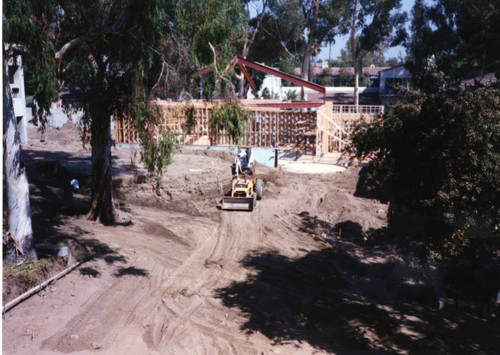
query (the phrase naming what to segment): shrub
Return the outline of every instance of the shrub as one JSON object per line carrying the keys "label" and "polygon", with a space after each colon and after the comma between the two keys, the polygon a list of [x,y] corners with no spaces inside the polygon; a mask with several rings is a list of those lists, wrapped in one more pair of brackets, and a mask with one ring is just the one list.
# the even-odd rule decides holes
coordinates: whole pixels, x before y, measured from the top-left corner
{"label": "shrub", "polygon": [[251,118],[251,113],[243,108],[238,101],[226,100],[222,103],[215,106],[212,111],[209,122],[210,129],[215,135],[216,140],[218,139],[221,133],[225,132],[227,138],[232,140],[235,144],[239,144],[243,136],[244,136],[246,123]]}
{"label": "shrub", "polygon": [[43,281],[49,270],[49,262],[45,259],[41,259],[36,261],[29,259],[20,264],[14,264],[7,263],[3,265],[3,276],[5,279],[14,280],[18,282],[23,289],[28,289],[35,286],[39,284]]}
{"label": "shrub", "polygon": [[493,87],[465,87],[438,80],[435,85],[409,93],[405,101],[397,104],[385,114],[375,119],[372,123],[359,125],[351,139],[359,157],[373,156],[369,166],[368,188],[384,187],[393,201],[423,212],[428,219],[427,234],[430,238],[430,246],[437,257],[450,256],[457,257],[486,248],[500,236],[498,232],[500,205],[500,91]]}
{"label": "shrub", "polygon": [[286,90],[286,96],[287,100],[295,100],[297,96],[296,91],[292,90],[288,90],[287,92]]}

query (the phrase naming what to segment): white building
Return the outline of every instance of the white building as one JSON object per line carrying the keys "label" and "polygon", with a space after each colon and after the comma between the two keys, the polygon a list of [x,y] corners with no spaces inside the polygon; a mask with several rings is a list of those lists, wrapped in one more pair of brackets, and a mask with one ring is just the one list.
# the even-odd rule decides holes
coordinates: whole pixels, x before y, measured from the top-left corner
{"label": "white building", "polygon": [[[260,89],[257,94],[259,98],[263,98],[263,94],[266,89],[270,99],[279,100],[286,99],[286,94],[284,99],[283,97],[282,82],[281,78],[271,75],[266,75],[264,79]],[[255,97],[250,89],[246,97],[249,99],[255,99]]]}
{"label": "white building", "polygon": [[409,70],[404,67],[404,65],[401,65],[384,70],[380,72],[379,95],[382,105],[393,104],[399,100],[404,94],[404,90],[409,88],[409,84],[411,75]]}
{"label": "white building", "polygon": [[[402,65],[392,67],[367,67],[363,68],[363,73],[370,78],[370,87],[359,87],[360,104],[365,105],[392,105],[403,97],[405,89],[409,88],[410,76],[410,71]],[[266,75],[258,95],[262,99],[264,90],[266,90],[270,99],[280,100],[299,99],[301,95],[302,88],[297,86],[283,87],[281,78],[270,75]],[[326,87],[326,101],[332,101],[337,104],[352,104],[354,101],[354,91],[353,87],[332,85]],[[328,76],[331,80],[334,85],[344,71],[353,75],[353,68],[325,68],[321,67],[321,63],[316,63],[313,72],[317,78],[322,75]],[[323,100],[323,95],[310,89],[304,88],[305,100],[318,101]],[[296,68],[295,74],[300,76],[300,68]],[[250,91],[247,96],[249,98],[255,98]],[[317,79],[313,82],[319,83]]]}

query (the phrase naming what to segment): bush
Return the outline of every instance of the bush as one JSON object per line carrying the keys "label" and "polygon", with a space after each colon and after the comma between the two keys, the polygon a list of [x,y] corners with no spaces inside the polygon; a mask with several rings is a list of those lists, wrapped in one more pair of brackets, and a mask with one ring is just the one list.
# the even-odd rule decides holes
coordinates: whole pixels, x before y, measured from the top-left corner
{"label": "bush", "polygon": [[225,132],[227,138],[232,140],[235,144],[239,144],[245,132],[245,128],[247,121],[251,118],[251,113],[243,108],[238,101],[225,100],[223,103],[215,106],[212,111],[209,122],[210,129],[215,135],[216,140],[218,139],[221,133]]}
{"label": "bush", "polygon": [[[176,132],[165,130],[161,128],[161,114],[159,109],[156,105],[142,101],[138,101],[130,105],[129,109],[129,113],[133,120],[135,128],[139,134],[140,141],[142,146],[141,159],[149,173],[155,178],[156,182],[157,194],[160,190],[160,181],[163,174],[167,168],[173,161],[173,156],[176,146]],[[160,127],[157,132],[156,127]],[[194,121],[194,113],[192,117]],[[194,126],[194,122],[190,123]]]}
{"label": "bush", "polygon": [[500,216],[500,91],[493,87],[464,87],[439,80],[424,90],[416,90],[408,94],[405,101],[397,104],[385,114],[375,119],[372,123],[359,125],[352,138],[352,143],[359,157],[373,156],[369,166],[368,188],[379,188],[383,186],[392,200],[424,213],[427,218],[427,235],[431,238],[429,244],[437,257],[449,256],[459,257],[471,252],[478,253],[478,249],[486,249],[499,239],[498,227]]}
{"label": "bush", "polygon": [[292,90],[288,90],[287,92],[286,90],[286,99],[289,100],[295,100],[297,96],[296,91]]}
{"label": "bush", "polygon": [[35,261],[30,259],[28,259],[20,264],[12,264],[8,263],[3,265],[3,278],[10,280],[14,280],[18,282],[24,290],[26,290],[39,284],[44,280],[48,273],[49,269],[49,264],[47,260],[43,259]]}

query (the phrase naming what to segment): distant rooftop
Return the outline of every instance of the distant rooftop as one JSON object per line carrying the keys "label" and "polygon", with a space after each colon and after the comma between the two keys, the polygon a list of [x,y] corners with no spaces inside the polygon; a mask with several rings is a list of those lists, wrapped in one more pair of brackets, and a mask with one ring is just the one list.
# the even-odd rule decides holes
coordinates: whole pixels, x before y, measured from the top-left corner
{"label": "distant rooftop", "polygon": [[[330,67],[324,68],[320,66],[316,65],[317,63],[312,67],[312,76],[316,77],[317,76],[338,76],[343,73],[347,73],[354,76],[354,67]],[[393,68],[394,67],[365,67],[361,70],[363,74],[369,76],[378,76],[380,72]],[[301,77],[301,69],[302,68],[298,67],[294,69],[294,74]]]}

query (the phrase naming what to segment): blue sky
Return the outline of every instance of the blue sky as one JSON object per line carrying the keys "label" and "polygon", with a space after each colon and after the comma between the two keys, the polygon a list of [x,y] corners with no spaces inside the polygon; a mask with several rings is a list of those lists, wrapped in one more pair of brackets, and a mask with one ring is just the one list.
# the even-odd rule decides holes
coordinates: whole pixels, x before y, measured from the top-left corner
{"label": "blue sky", "polygon": [[[321,59],[326,60],[330,58],[335,60],[340,54],[341,50],[345,48],[349,35],[344,35],[346,36],[339,37],[334,45],[324,47],[319,55],[314,58],[317,59]],[[393,57],[398,58],[400,55],[404,57],[406,56],[405,48],[401,46],[396,47],[388,49],[385,54],[386,59]],[[402,11],[406,11],[408,15],[408,19],[411,15],[411,10],[414,4],[414,0],[402,0]]]}

